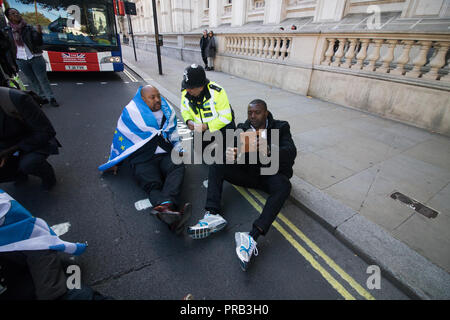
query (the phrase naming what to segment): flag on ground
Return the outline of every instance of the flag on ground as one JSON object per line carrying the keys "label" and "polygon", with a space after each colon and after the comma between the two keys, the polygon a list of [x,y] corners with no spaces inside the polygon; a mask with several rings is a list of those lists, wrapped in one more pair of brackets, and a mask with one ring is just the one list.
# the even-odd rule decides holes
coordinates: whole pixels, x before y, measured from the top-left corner
{"label": "flag on ground", "polygon": [[68,242],[61,240],[43,219],[34,217],[20,204],[4,191],[0,189],[0,252],[22,251],[35,250],[54,250],[76,255],[81,255],[85,250],[88,244],[74,243]]}

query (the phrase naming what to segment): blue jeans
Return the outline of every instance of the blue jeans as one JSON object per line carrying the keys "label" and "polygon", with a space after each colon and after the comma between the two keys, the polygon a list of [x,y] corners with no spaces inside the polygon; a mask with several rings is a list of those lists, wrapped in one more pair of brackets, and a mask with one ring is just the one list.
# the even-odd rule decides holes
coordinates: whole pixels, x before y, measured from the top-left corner
{"label": "blue jeans", "polygon": [[40,96],[49,100],[55,97],[54,96],[47,76],[46,67],[46,62],[42,56],[38,56],[28,60],[17,59],[17,63],[20,69],[25,75],[30,83],[31,89],[37,93]]}

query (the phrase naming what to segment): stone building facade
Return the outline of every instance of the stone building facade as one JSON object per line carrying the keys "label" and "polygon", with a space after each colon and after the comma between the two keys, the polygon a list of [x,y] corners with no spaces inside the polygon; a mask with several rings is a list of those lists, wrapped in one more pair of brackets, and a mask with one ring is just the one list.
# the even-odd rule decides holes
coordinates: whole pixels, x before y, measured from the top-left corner
{"label": "stone building facade", "polygon": [[[450,76],[449,72],[450,22],[450,0],[181,0],[157,0],[158,29],[164,36],[162,54],[184,60],[188,63],[201,63],[199,41],[202,29],[215,30],[218,50],[215,63],[216,70],[268,84],[287,90],[362,110],[450,136]],[[137,46],[150,51],[155,51],[152,0],[135,0],[138,14],[132,20]]]}

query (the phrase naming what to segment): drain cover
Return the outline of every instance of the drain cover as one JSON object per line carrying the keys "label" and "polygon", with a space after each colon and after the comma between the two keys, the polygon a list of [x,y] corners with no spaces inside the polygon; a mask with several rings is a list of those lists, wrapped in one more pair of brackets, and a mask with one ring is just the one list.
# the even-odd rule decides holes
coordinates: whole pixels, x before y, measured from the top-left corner
{"label": "drain cover", "polygon": [[423,215],[428,218],[435,218],[438,214],[438,212],[430,208],[399,192],[395,192],[390,195],[390,197],[395,200],[398,200],[403,203],[410,207],[419,213]]}

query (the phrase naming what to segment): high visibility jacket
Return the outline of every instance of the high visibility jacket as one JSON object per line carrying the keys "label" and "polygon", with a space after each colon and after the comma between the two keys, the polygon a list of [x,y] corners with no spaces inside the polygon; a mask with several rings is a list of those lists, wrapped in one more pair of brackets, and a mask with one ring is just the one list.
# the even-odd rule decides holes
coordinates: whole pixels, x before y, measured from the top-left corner
{"label": "high visibility jacket", "polygon": [[199,102],[198,103],[191,99],[191,100],[186,96],[187,92],[186,90],[182,90],[181,107],[181,112],[185,123],[190,120],[198,124],[206,123],[211,133],[221,129],[233,121],[233,114],[225,90],[214,82],[210,81],[207,85],[207,91],[203,99],[203,103]]}

